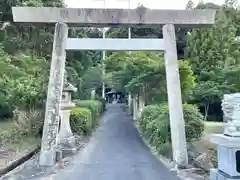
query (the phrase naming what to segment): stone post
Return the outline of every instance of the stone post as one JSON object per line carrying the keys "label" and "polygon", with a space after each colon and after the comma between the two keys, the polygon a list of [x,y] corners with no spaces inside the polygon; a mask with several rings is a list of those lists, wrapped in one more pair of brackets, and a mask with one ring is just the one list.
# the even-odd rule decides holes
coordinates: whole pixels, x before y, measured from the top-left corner
{"label": "stone post", "polygon": [[[71,100],[71,94],[72,92],[76,92],[78,90],[73,85],[67,82],[67,78],[65,78],[64,86],[63,90],[61,106],[61,122],[60,129],[59,133],[57,137],[58,145],[59,150],[62,152],[61,156],[65,157],[68,155],[76,152],[76,148],[75,139],[71,130],[70,123],[70,114],[71,110],[75,105]],[[67,76],[65,73],[65,77]]]}
{"label": "stone post", "polygon": [[132,114],[132,97],[130,92],[129,91],[128,98],[128,106],[129,114]]}
{"label": "stone post", "polygon": [[139,97],[139,102],[138,100],[139,106],[139,119],[141,117],[145,104],[144,92],[144,88],[140,88]]}
{"label": "stone post", "polygon": [[91,91],[91,100],[95,100],[96,92],[95,88],[94,90],[93,88]]}
{"label": "stone post", "polygon": [[68,26],[63,23],[56,23],[55,28],[52,56],[48,88],[46,107],[44,124],[43,131],[42,139],[40,156],[39,163],[42,166],[53,166],[56,162],[57,144],[56,139],[59,127],[60,110],[60,106],[62,94],[64,76],[64,72],[66,55],[65,49],[66,45],[66,41],[68,36]]}
{"label": "stone post", "polygon": [[139,119],[141,115],[140,108],[140,96],[138,92],[137,99],[137,104],[136,102],[137,106],[136,104],[137,110],[137,119]]}
{"label": "stone post", "polygon": [[144,98],[143,94],[140,94],[139,97],[139,111],[140,115],[139,113],[139,119],[141,117],[145,104]]}
{"label": "stone post", "polygon": [[185,128],[185,124],[183,116],[183,109],[181,93],[181,89],[179,71],[179,67],[177,57],[176,41],[175,32],[175,26],[171,24],[167,24],[162,27],[165,47],[165,56],[164,54],[165,62],[166,75],[167,85],[168,101],[169,111],[171,134],[173,153],[173,159],[177,165],[183,167],[188,164],[188,158],[186,141]]}
{"label": "stone post", "polygon": [[133,120],[136,121],[137,119],[137,100],[136,95],[133,95]]}
{"label": "stone post", "polygon": [[216,134],[212,135],[211,140],[213,143],[217,145],[218,163],[218,168],[216,169],[211,169],[210,174],[210,180],[240,180],[240,93],[236,93],[232,94],[225,94],[222,103],[222,109],[226,118],[227,122],[225,126],[224,133],[225,134]]}

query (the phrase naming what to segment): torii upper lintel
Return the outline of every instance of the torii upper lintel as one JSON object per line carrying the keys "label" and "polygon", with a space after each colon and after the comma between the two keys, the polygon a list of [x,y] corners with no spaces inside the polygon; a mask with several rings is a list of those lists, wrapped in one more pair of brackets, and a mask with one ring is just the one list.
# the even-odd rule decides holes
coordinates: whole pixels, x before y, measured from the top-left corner
{"label": "torii upper lintel", "polygon": [[152,27],[161,27],[165,24],[173,24],[177,27],[188,28],[194,28],[209,27],[214,24],[216,11],[214,10],[153,10],[142,7],[135,9],[92,9],[66,8],[44,7],[12,7],[13,18],[15,22],[28,23],[53,23],[62,22],[66,23],[70,26],[81,27],[88,26],[96,27],[123,26],[127,27],[131,26]]}

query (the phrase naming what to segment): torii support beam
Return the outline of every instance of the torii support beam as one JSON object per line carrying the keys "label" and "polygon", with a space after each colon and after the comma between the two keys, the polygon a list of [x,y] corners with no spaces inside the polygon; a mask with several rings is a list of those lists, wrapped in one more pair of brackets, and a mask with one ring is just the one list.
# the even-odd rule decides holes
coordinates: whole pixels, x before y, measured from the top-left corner
{"label": "torii support beam", "polygon": [[174,24],[178,28],[192,28],[209,27],[214,24],[215,16],[216,11],[212,10],[151,10],[144,7],[140,7],[136,9],[89,9],[67,8],[38,7],[12,7],[13,18],[14,22],[31,23],[52,23],[63,22],[68,24],[68,26],[84,27],[85,26],[99,27],[120,26],[128,26],[155,27],[159,28],[166,24]]}
{"label": "torii support beam", "polygon": [[[152,10],[141,7],[133,10],[125,9],[85,9],[63,8],[41,7],[13,7],[12,9],[14,22],[23,23],[45,23],[54,24],[60,22],[66,23],[70,26],[81,27],[105,27],[114,26],[127,27],[131,26],[138,27],[151,27],[162,28],[163,32],[165,59],[168,97],[169,113],[171,129],[171,135],[173,150],[173,158],[177,165],[181,166],[185,166],[188,164],[188,160],[185,131],[185,124],[183,116],[183,112],[178,64],[177,57],[176,41],[175,32],[175,28],[203,28],[210,27],[214,24],[216,11],[214,10]],[[48,141],[45,154],[49,157],[54,155],[55,140],[51,139],[50,131],[46,131],[50,135],[41,141]],[[48,98],[54,95],[58,96],[54,99],[60,100],[60,93],[54,93],[58,88],[52,89],[48,94]],[[56,59],[64,58],[60,60],[64,63],[65,56],[62,52],[63,49],[61,48],[61,55]],[[64,39],[60,43],[62,47],[65,47],[67,39],[64,34]],[[50,123],[55,127],[50,127],[53,129],[58,129],[57,121]],[[43,151],[41,151],[43,161],[43,165],[47,163]],[[61,70],[62,66],[56,66],[57,71],[62,72]],[[54,158],[52,158],[48,164],[53,163]],[[60,78],[56,78],[60,81],[63,77],[62,73]],[[162,49],[162,43],[159,44],[159,49]],[[55,66],[51,65],[51,70],[52,72]],[[56,117],[51,117],[52,120],[57,119]],[[53,58],[55,54],[55,49],[53,52]],[[54,57],[51,61],[56,61]],[[54,108],[58,111],[58,106]],[[55,30],[55,35],[58,33]],[[58,86],[60,88],[60,82]],[[45,123],[47,119],[45,118]]]}
{"label": "torii support beam", "polygon": [[67,41],[66,50],[87,50],[116,51],[164,51],[164,43],[163,39],[116,39],[108,38],[104,39],[92,38],[68,38]]}

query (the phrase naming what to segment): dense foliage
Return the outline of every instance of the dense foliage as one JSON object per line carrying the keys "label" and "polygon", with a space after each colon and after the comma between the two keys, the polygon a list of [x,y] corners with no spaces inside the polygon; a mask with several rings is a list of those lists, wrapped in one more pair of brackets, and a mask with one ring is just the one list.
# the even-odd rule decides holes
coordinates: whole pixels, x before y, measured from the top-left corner
{"label": "dense foliage", "polygon": [[[13,23],[11,17],[11,6],[44,6],[63,7],[64,5],[63,0],[43,0],[33,1],[27,0],[23,1],[15,0],[7,1],[1,0],[0,15],[0,98],[0,114],[1,118],[6,118],[13,115],[12,111],[17,108],[23,109],[36,108],[44,108],[46,97],[47,85],[50,66],[51,54],[53,39],[53,33],[54,27],[43,24],[37,26],[29,24],[30,25],[17,24]],[[90,89],[101,85],[102,78],[101,74],[95,72],[98,68],[93,68],[89,70],[89,68],[98,64],[100,57],[98,52],[92,52],[68,52],[67,55],[66,69],[68,74],[68,80],[78,88],[78,92],[74,94],[74,98],[81,98],[85,99],[89,98],[88,93]],[[71,29],[69,32],[69,36],[74,37],[99,37],[100,33],[98,29],[90,28],[80,28],[78,29]],[[89,84],[95,77],[99,77],[95,81],[96,83]]]}
{"label": "dense foliage", "polygon": [[205,119],[207,119],[209,107],[213,109],[214,113],[216,113],[216,108],[213,107],[219,104],[224,94],[234,92],[238,92],[240,89],[238,77],[240,58],[240,45],[239,41],[236,41],[237,27],[232,18],[229,17],[229,14],[224,11],[224,9],[220,9],[216,17],[216,23],[211,29],[203,30],[193,30],[190,34],[188,38],[187,54],[191,63],[193,70],[196,75],[197,79],[197,84],[193,94],[193,102],[198,103],[200,107],[204,107]]}
{"label": "dense foliage", "polygon": [[[11,128],[0,132],[0,145],[7,143],[14,143],[26,136],[35,137],[36,136],[41,137],[43,125],[46,96],[52,49],[54,27],[47,24],[41,24],[37,25],[29,24],[17,24],[12,21],[11,6],[41,6],[64,7],[63,0],[8,0],[0,0],[0,122],[12,124]],[[95,72],[101,59],[100,52],[89,51],[85,52],[67,52],[66,68],[68,76],[68,81],[78,88],[77,92],[73,94],[73,98],[90,99],[88,93],[90,89],[95,88],[101,84],[102,78],[101,74]],[[69,37],[100,37],[100,31],[96,28],[79,28],[69,30]],[[92,124],[97,120],[92,118],[98,116],[91,112],[92,108],[82,112],[76,112],[76,118],[73,122],[77,123],[74,130],[80,132],[78,127],[79,123],[84,121],[84,113],[85,112],[90,112],[91,118],[88,123]],[[97,77],[94,83],[88,83]],[[81,130],[81,134],[85,134],[85,131]]]}
{"label": "dense foliage", "polygon": [[[150,104],[156,102],[162,101],[166,101],[167,97],[165,71],[164,60],[161,54],[153,53],[140,52],[128,54],[127,52],[113,53],[106,61],[106,65],[107,73],[108,84],[113,88],[120,91],[127,91],[133,93],[131,94],[138,93],[142,88],[145,98],[146,96],[146,104]],[[181,86],[183,94],[184,99],[186,100],[191,90],[195,85],[195,78],[191,69],[187,61],[179,61],[180,65],[180,70]]]}

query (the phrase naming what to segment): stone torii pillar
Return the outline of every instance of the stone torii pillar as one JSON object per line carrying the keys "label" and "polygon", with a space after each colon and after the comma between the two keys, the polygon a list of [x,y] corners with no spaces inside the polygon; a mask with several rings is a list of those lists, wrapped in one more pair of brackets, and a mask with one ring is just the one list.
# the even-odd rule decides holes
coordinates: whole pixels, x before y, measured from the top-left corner
{"label": "stone torii pillar", "polygon": [[39,164],[43,166],[53,166],[56,162],[57,140],[56,140],[59,128],[60,112],[60,105],[61,101],[64,78],[65,63],[66,53],[65,51],[68,34],[68,26],[64,23],[56,23],[55,28],[52,56],[48,88],[46,107],[44,124],[43,131],[41,149],[40,155]]}
{"label": "stone torii pillar", "polygon": [[173,24],[168,24],[163,26],[162,31],[163,29],[163,35],[165,46],[165,54],[164,54],[166,74],[168,98],[168,103],[170,123],[171,131],[171,136],[173,152],[173,157],[177,165],[184,166],[188,165],[188,158],[186,138],[185,127],[185,123],[183,115],[183,109],[181,92],[181,88],[179,72],[179,68],[177,56],[176,40],[175,33],[175,28]]}
{"label": "stone torii pillar", "polygon": [[[14,22],[48,23],[64,22],[76,27],[80,26],[105,27],[111,26],[130,27],[148,27],[163,28],[165,58],[168,98],[172,141],[174,160],[178,166],[184,166],[188,163],[185,132],[185,125],[183,115],[179,74],[176,47],[175,27],[178,28],[204,28],[211,27],[214,23],[216,10],[153,10],[142,7],[135,9],[79,9],[73,8],[25,7],[13,7],[12,9]],[[118,42],[123,44],[113,44],[114,39],[105,41],[105,50],[111,50],[111,48],[118,50],[124,50],[122,45],[124,45],[126,51],[137,50],[141,49],[142,47],[146,45],[152,46],[152,44],[148,44],[146,39],[145,45],[144,44],[132,43],[137,40],[128,41],[124,40]],[[88,41],[89,40],[84,39],[85,44],[82,43],[81,48],[85,50],[92,50],[92,45],[96,46],[100,44],[94,44],[92,39]],[[162,48],[148,48],[144,47],[144,50],[159,50]],[[75,49],[75,47],[71,47],[67,50]],[[97,50],[102,50],[100,46]],[[72,45],[74,45],[74,39]]]}

